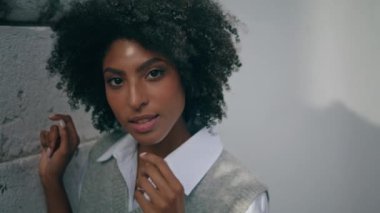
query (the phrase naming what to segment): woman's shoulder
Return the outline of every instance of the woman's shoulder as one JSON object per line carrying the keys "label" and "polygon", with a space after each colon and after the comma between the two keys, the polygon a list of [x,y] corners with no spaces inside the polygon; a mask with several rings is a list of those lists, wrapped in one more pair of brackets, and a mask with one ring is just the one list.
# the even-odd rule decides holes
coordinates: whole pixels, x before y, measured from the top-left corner
{"label": "woman's shoulder", "polygon": [[246,166],[242,164],[240,160],[239,160],[229,152],[227,150],[223,150],[221,154],[209,172],[215,174],[219,174],[219,179],[223,180],[224,179],[228,179],[234,182],[240,184],[236,184],[246,187],[253,187],[261,193],[265,191],[267,187],[253,174],[251,170],[249,170]]}
{"label": "woman's shoulder", "polygon": [[268,191],[266,185],[261,182],[257,177],[236,158],[224,149],[214,164],[199,183],[191,194],[193,194],[188,199],[195,203],[203,203],[195,208],[206,209],[218,209],[222,212],[244,212],[252,203],[257,197]]}

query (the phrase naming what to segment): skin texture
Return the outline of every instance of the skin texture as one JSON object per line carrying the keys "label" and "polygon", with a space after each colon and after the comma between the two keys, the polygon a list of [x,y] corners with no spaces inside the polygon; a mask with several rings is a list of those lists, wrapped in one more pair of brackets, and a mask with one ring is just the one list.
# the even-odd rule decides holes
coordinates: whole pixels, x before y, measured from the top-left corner
{"label": "skin texture", "polygon": [[[111,45],[103,62],[103,70],[107,100],[116,118],[124,129],[132,135],[139,143],[140,158],[138,164],[137,190],[134,196],[145,212],[184,212],[184,194],[182,186],[162,158],[175,149],[189,138],[190,134],[181,115],[185,105],[185,97],[177,70],[163,57],[156,53],[146,50],[136,42],[127,40],[116,40]],[[154,115],[155,125],[148,131],[140,132],[135,130],[131,121],[135,116]],[[158,188],[153,187],[149,181],[149,177]],[[144,198],[143,193],[149,195],[150,201]]]}
{"label": "skin texture", "polygon": [[[185,97],[178,72],[175,67],[166,58],[159,54],[145,49],[138,43],[132,40],[118,39],[111,44],[103,60],[103,74],[107,101],[118,122],[128,132],[139,142],[138,151],[140,153],[138,161],[138,169],[135,198],[144,212],[184,212],[184,191],[183,187],[163,159],[167,155],[187,140],[190,136],[182,116],[185,105]],[[52,125],[49,131],[42,131],[40,135],[42,150],[40,164],[40,175],[47,200],[48,212],[70,212],[71,210],[62,182],[62,177],[65,169],[79,143],[79,138],[73,122],[70,116],[57,114],[49,118],[60,123],[60,125]],[[140,128],[147,124],[149,128]],[[145,199],[144,194],[150,198]]]}
{"label": "skin texture", "polygon": [[[137,182],[137,188],[135,192],[135,198],[144,212],[156,212],[179,213],[184,212],[184,190],[182,185],[171,171],[164,160],[156,155],[144,152],[140,154],[139,168]],[[150,200],[148,200],[143,196],[144,192],[149,196]],[[149,179],[153,182],[155,186],[150,183]]]}
{"label": "skin texture", "polygon": [[106,99],[102,69],[102,63],[105,53],[112,41],[118,38],[126,38],[137,41],[147,49],[161,53],[177,67],[186,95],[186,103],[183,116],[192,134],[204,127],[210,127],[221,121],[225,114],[225,105],[223,91],[229,90],[228,77],[241,66],[234,43],[239,41],[238,31],[236,27],[239,23],[235,17],[223,9],[219,1],[209,0],[109,0],[87,0],[85,1],[74,1],[70,8],[52,27],[56,37],[55,44],[47,64],[47,70],[52,76],[57,75],[59,81],[56,86],[68,95],[69,103],[73,108],[82,107],[92,113],[93,126],[100,131],[112,130],[119,127]]}
{"label": "skin texture", "polygon": [[78,146],[80,141],[74,124],[70,116],[59,114],[49,116],[49,119],[53,121],[59,121],[59,125],[52,125],[48,131],[42,130],[40,133],[40,140],[42,149],[39,166],[39,173],[41,182],[44,190],[48,212],[71,212],[71,208],[65,191],[63,185],[62,178],[66,167]]}
{"label": "skin texture", "polygon": [[[103,70],[106,95],[108,103],[116,118],[124,129],[131,134],[139,142],[141,151],[150,151],[164,157],[188,138],[190,135],[187,130],[185,123],[181,116],[185,105],[185,97],[177,70],[163,57],[156,53],[146,50],[136,42],[125,40],[116,40],[111,45],[103,61]],[[131,121],[135,116],[151,115],[158,116],[155,120],[155,125],[151,130],[143,133],[138,132],[133,128],[135,124]]]}

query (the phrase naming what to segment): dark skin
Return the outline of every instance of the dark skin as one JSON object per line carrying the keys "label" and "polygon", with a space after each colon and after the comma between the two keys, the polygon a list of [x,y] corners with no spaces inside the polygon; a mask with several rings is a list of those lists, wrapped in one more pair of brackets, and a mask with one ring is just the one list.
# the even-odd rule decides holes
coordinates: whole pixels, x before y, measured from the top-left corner
{"label": "dark skin", "polygon": [[[123,128],[128,132],[139,142],[138,149],[139,154],[135,198],[144,212],[184,212],[184,188],[167,165],[163,158],[182,144],[191,136],[182,117],[185,101],[184,93],[178,73],[174,66],[159,54],[145,49],[136,42],[128,40],[116,40],[111,45],[103,61],[103,70],[107,100],[116,118]],[[69,115],[56,114],[49,118],[54,121],[59,121],[59,125],[52,125],[48,131],[41,131],[41,143],[42,147],[40,165],[40,175],[47,203],[48,212],[72,212],[62,182],[63,172],[79,144],[79,138],[73,122]],[[144,193],[150,198],[146,200]]]}
{"label": "dark skin", "polygon": [[43,186],[44,191],[47,204],[47,208],[48,212],[71,212],[71,208],[63,185],[62,177],[66,167],[79,144],[79,138],[74,125],[70,116],[59,114],[48,117],[53,121],[59,121],[59,125],[52,125],[49,131],[41,130],[40,136],[41,146],[42,146],[39,170],[40,179]]}
{"label": "dark skin", "polygon": [[[135,198],[144,212],[184,212],[184,190],[181,184],[175,176],[171,171],[164,160],[156,155],[149,153],[145,152],[140,154],[140,158],[138,168],[138,175],[136,184],[138,188],[135,192]],[[144,192],[149,196],[150,200],[148,200],[143,196]],[[148,179],[150,177],[156,187],[153,186]]]}

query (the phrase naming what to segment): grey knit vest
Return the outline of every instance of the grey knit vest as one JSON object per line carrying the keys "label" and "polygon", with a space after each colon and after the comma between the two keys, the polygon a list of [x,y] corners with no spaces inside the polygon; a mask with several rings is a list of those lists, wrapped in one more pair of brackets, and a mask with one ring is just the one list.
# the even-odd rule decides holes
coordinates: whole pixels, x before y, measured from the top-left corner
{"label": "grey knit vest", "polygon": [[[185,199],[185,208],[188,213],[216,212],[221,213],[244,213],[252,203],[257,196],[267,191],[266,187],[262,184],[253,176],[232,156],[228,152],[224,150],[217,160],[200,182]],[[91,213],[102,212],[128,212],[128,193],[127,186],[118,168],[114,158],[102,163],[96,162],[96,159],[102,155],[113,143],[123,136],[121,133],[114,133],[104,137],[96,143],[90,152],[87,170],[82,183],[81,196],[79,204],[79,212],[87,212]],[[137,209],[133,212],[142,212],[141,209]]]}

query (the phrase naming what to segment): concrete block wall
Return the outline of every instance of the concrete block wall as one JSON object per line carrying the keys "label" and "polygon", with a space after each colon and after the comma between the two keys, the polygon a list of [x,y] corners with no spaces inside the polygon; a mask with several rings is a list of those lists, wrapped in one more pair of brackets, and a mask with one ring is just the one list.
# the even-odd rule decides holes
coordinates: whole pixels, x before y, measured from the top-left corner
{"label": "concrete block wall", "polygon": [[90,116],[82,110],[72,111],[68,105],[66,95],[55,88],[57,78],[48,76],[45,65],[53,44],[52,33],[49,27],[29,26],[0,26],[0,157],[0,212],[45,212],[45,205],[38,174],[39,150],[39,131],[47,128],[53,123],[47,118],[50,113],[62,113],[71,114],[74,120],[81,139],[80,151],[74,156],[64,177],[66,187],[74,206],[77,198],[78,186],[81,165],[85,160],[88,150],[99,134],[92,126]]}

